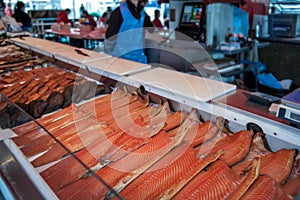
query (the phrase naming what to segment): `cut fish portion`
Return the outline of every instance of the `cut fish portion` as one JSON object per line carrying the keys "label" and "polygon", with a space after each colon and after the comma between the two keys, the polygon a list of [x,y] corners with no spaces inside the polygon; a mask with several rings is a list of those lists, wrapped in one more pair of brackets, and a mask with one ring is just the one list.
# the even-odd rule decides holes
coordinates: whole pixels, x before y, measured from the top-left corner
{"label": "cut fish portion", "polygon": [[243,170],[249,166],[249,164],[254,158],[264,156],[269,154],[273,152],[266,147],[268,146],[267,144],[263,133],[258,132],[258,133],[255,134],[252,140],[252,142],[249,153],[248,153],[247,157],[237,164],[233,166],[233,169],[239,172],[243,171]]}
{"label": "cut fish portion", "polygon": [[199,147],[198,146],[199,151],[199,155],[200,157],[204,156],[209,153],[214,153],[218,151],[223,150],[227,153],[219,158],[224,161],[230,166],[240,161],[245,158],[249,151],[251,144],[253,133],[252,131],[240,131],[240,132],[224,137],[223,137],[216,141],[213,140],[206,143],[205,143]]}
{"label": "cut fish portion", "polygon": [[212,164],[207,170],[200,173],[193,179],[181,190],[177,194],[174,199],[218,199],[238,199],[250,186],[257,177],[259,168],[259,160],[255,160],[252,167],[250,171],[244,175],[240,175],[236,173],[223,161],[219,160]]}
{"label": "cut fish portion", "polygon": [[89,145],[95,141],[99,140],[103,140],[107,138],[104,136],[112,132],[101,131],[101,129],[96,130],[92,129],[93,130],[88,130],[73,136],[66,140],[62,140],[61,143],[70,151],[68,151],[64,148],[59,143],[55,143],[48,151],[39,157],[32,161],[32,165],[35,167],[38,167],[49,163],[60,159],[64,156],[68,154],[70,152],[75,152]]}
{"label": "cut fish portion", "polygon": [[[52,123],[45,126],[43,127],[50,133],[55,135],[56,132],[58,136],[61,133],[62,129],[66,129],[75,125],[75,123],[80,123],[80,121],[82,121],[90,117],[91,116],[86,116],[80,115],[80,119],[73,119],[75,118],[71,115],[69,115],[64,118],[60,118],[60,119]],[[36,129],[28,132],[18,137],[14,138],[14,141],[18,142],[19,146],[21,146],[26,145],[39,139],[48,134],[46,131],[42,131],[42,133],[40,129]],[[65,130],[64,131],[63,133],[67,131]]]}
{"label": "cut fish portion", "polygon": [[[158,155],[160,155],[160,149],[164,148],[170,143],[170,139],[167,137],[165,132],[162,132],[152,138],[151,142],[143,146],[132,153],[115,162],[114,162],[103,168],[95,172],[99,177],[106,182],[109,186],[114,187],[120,182],[124,183],[131,178],[132,174],[131,172],[137,169]],[[79,199],[86,198],[88,195],[90,199],[103,199],[109,190],[101,183],[93,177],[89,177],[85,179],[82,179],[63,188],[57,192],[58,197],[62,199]]]}
{"label": "cut fish portion", "polygon": [[290,196],[286,193],[285,192],[277,182],[269,176],[267,175],[261,175],[253,184],[247,192],[242,196],[241,200],[287,200],[291,200]]}
{"label": "cut fish portion", "polygon": [[[80,132],[83,132],[88,129],[99,129],[99,127],[97,121],[96,122],[94,118],[89,118],[76,123],[69,127],[60,131],[53,133],[53,136],[57,139],[61,141],[65,139],[74,136],[72,135],[80,134]],[[51,136],[47,135],[44,136],[40,138],[21,148],[21,150],[24,154],[25,156],[29,157],[35,155],[44,151],[52,147],[56,142]]]}
{"label": "cut fish portion", "polygon": [[[283,182],[287,179],[291,172],[293,166],[293,162],[295,154],[295,150],[281,149],[279,151],[265,155],[260,157],[261,161],[261,165],[260,174],[262,175],[267,174],[274,179],[279,183]],[[246,168],[248,167],[251,162],[252,161],[244,161],[239,164],[235,166],[233,166],[233,170],[238,171],[236,172],[241,172]]]}
{"label": "cut fish portion", "polygon": [[[47,116],[45,116],[41,119],[36,120],[44,126],[49,124],[53,122],[54,119],[60,119],[71,114],[72,112],[73,107],[75,107],[75,106],[73,103],[72,105],[64,109]],[[32,121],[14,128],[13,129],[13,130],[18,136],[22,136],[21,135],[32,131],[40,128],[40,127],[36,122]]]}
{"label": "cut fish portion", "polygon": [[[81,178],[88,170],[82,166],[79,162],[72,157],[68,157],[42,172],[41,175],[51,188],[52,190],[56,191],[64,186],[77,180]],[[120,132],[116,133],[108,134],[106,140],[98,140],[89,146],[76,153],[75,152],[75,156],[81,160],[87,167],[91,168],[99,163],[98,159],[105,153],[105,151],[124,133]]]}
{"label": "cut fish portion", "polygon": [[[102,143],[95,142],[99,144],[89,146],[81,151],[75,154],[79,158],[89,167],[93,167],[97,164],[99,159],[105,155],[110,159],[116,160],[136,149],[140,146],[140,143],[136,143],[141,140],[148,142],[147,138],[134,138],[124,133],[122,133],[117,137],[112,136],[119,139],[115,139],[111,140],[110,137],[111,133],[107,136],[109,140]],[[71,158],[66,158],[41,174],[45,179],[53,190],[57,190],[70,182],[74,181],[82,177],[86,170]],[[61,169],[69,163],[69,169]],[[173,116],[172,114],[167,117],[167,120]],[[176,114],[177,118],[180,115]],[[138,123],[142,126],[141,122]],[[164,127],[167,129],[169,127]],[[113,133],[113,135],[117,133]]]}
{"label": "cut fish portion", "polygon": [[[216,134],[218,130],[218,126],[217,128],[213,123],[209,122],[204,122],[206,123],[200,124],[201,123],[196,124],[192,127],[190,129],[186,135],[185,139],[184,139],[186,143],[190,143],[192,147],[194,147],[212,139]],[[173,137],[179,130],[180,132],[180,126],[179,128],[172,131],[167,134],[171,137]]]}
{"label": "cut fish portion", "polygon": [[212,155],[210,155],[202,160],[198,159],[194,149],[189,147],[189,144],[185,144],[180,146],[168,153],[165,157],[160,160],[154,165],[128,185],[125,189],[121,191],[120,195],[126,199],[162,199],[162,196],[158,197],[163,191],[168,190],[167,194],[168,198],[171,198],[173,194],[179,190],[182,185],[189,181],[189,178],[191,178],[201,171],[204,167],[218,159],[221,154],[220,153]]}
{"label": "cut fish portion", "polygon": [[[102,116],[102,115],[106,116],[106,120],[108,118],[111,113],[111,109],[114,109],[109,106],[110,101],[107,101],[105,105],[108,105],[106,106],[101,105],[101,107],[97,108],[96,111],[98,113],[89,112],[91,113],[86,113],[82,112],[84,106],[75,107],[71,110],[67,109],[65,109],[70,111],[66,112],[58,111],[63,114],[65,115],[58,115],[57,117],[57,113],[44,117],[46,118],[39,119],[39,123],[40,123],[44,126],[47,131],[54,135],[55,135],[56,132],[60,132],[61,130],[62,129],[72,125],[76,123],[76,126],[81,121],[87,118],[91,117],[96,114]],[[31,142],[42,136],[46,135],[48,134],[39,134],[38,129],[34,129],[34,130],[24,133],[19,137],[18,137],[13,140],[17,140],[18,144],[21,145],[29,144]],[[130,105],[130,110],[135,109],[135,107],[143,107],[145,103],[142,100],[138,101],[138,97],[132,97],[128,95],[127,94],[128,98],[132,98],[136,100],[130,102],[134,105]],[[97,99],[96,98],[95,102],[88,102],[85,104],[91,104],[95,105],[95,103],[103,102],[101,100]],[[120,109],[120,107],[116,108],[115,109]]]}

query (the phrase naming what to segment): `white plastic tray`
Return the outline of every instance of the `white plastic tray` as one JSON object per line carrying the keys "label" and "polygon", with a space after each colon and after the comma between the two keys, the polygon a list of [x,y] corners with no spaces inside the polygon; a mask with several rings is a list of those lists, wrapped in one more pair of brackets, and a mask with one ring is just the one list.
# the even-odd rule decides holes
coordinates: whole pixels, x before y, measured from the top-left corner
{"label": "white plastic tray", "polygon": [[231,84],[224,83],[222,82],[200,77],[187,74],[167,69],[161,68],[156,68],[149,71],[144,72],[131,76],[130,77],[137,87],[142,84],[146,89],[151,91],[158,90],[156,94],[169,93],[167,97],[174,96],[172,99],[176,100],[181,99],[193,100],[201,102],[207,102],[218,97],[225,95],[232,92],[236,92],[236,86]]}

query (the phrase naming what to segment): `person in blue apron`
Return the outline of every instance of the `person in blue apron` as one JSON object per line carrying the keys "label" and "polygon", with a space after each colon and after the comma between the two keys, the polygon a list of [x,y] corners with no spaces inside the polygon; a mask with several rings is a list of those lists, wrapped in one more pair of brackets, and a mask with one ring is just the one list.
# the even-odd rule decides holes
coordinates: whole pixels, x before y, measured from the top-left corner
{"label": "person in blue apron", "polygon": [[113,11],[110,17],[108,28],[106,32],[106,39],[104,43],[106,52],[114,56],[134,61],[143,63],[147,63],[147,58],[144,52],[144,44],[145,28],[151,32],[152,29],[147,29],[153,27],[152,23],[149,16],[144,12],[144,7],[148,0],[127,0],[122,2],[120,6]]}

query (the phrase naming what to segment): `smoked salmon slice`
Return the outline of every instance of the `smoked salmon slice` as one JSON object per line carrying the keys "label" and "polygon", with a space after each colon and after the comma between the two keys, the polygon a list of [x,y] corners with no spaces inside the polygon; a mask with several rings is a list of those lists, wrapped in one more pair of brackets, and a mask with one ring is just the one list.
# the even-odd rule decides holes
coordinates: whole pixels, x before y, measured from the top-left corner
{"label": "smoked salmon slice", "polygon": [[300,195],[299,193],[300,189],[300,154],[299,152],[295,159],[294,166],[291,174],[287,181],[283,186],[284,191],[289,194],[294,198],[299,199]]}
{"label": "smoked salmon slice", "polygon": [[[45,126],[44,127],[47,131],[53,134],[56,132],[62,131],[60,130],[63,129],[68,129],[68,128],[76,123],[81,121],[91,116],[83,116],[79,114],[76,114],[76,116],[80,115],[81,116],[76,118],[81,118],[77,120],[71,115],[67,116],[64,118],[60,118],[60,120],[58,120],[52,123]],[[18,144],[18,146],[21,146],[26,145],[36,140],[37,139],[39,139],[44,136],[48,135],[49,134],[45,131],[41,131],[41,129],[43,130],[45,130],[41,128],[39,129],[35,129],[35,130],[25,133],[18,137],[14,138],[14,142],[15,140]]]}
{"label": "smoked salmon slice", "polygon": [[287,200],[291,200],[291,198],[281,187],[276,180],[272,179],[270,176],[266,175],[261,175],[253,184],[247,192],[242,196],[241,200]]}
{"label": "smoked salmon slice", "polygon": [[[230,199],[230,195],[233,195],[231,199],[237,199],[248,189],[253,182],[258,176],[259,164],[259,158],[253,162],[251,170],[244,175],[240,175],[233,171],[225,162],[221,160],[217,161],[210,166],[207,170],[200,173],[189,182],[183,189],[179,191],[173,199],[175,200],[180,199],[226,199],[226,198]],[[232,193],[239,191],[236,196]]]}
{"label": "smoked salmon slice", "polygon": [[219,139],[217,141],[213,140],[207,142],[198,147],[199,151],[199,157],[204,156],[209,153],[216,153],[217,151],[224,150],[226,153],[222,156],[219,158],[224,161],[230,166],[236,163],[237,163],[245,158],[249,151],[251,144],[253,133],[252,131],[241,131]]}
{"label": "smoked salmon slice", "polygon": [[[41,119],[37,120],[37,121],[43,125],[45,125],[49,124],[49,120],[52,123],[54,119],[60,119],[65,117],[66,116],[71,114],[72,112],[72,107],[76,105],[73,104],[72,105],[64,109],[54,113],[46,116]],[[14,128],[12,130],[19,136],[26,133],[30,132],[36,129],[39,129],[40,127],[36,122],[32,121]]]}

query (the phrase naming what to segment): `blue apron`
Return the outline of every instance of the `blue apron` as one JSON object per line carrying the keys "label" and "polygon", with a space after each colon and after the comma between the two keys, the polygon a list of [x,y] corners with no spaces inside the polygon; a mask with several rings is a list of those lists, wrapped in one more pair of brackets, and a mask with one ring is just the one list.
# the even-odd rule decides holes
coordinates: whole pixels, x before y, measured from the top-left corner
{"label": "blue apron", "polygon": [[118,33],[118,34],[115,46],[113,50],[110,54],[117,57],[120,57],[125,59],[143,63],[147,63],[147,58],[144,53],[144,39],[143,41],[144,32],[143,28],[145,15],[144,11],[141,12],[141,17],[140,19],[136,19],[130,12],[130,11],[126,2],[125,2],[120,5],[120,10],[123,20],[122,24]]}

